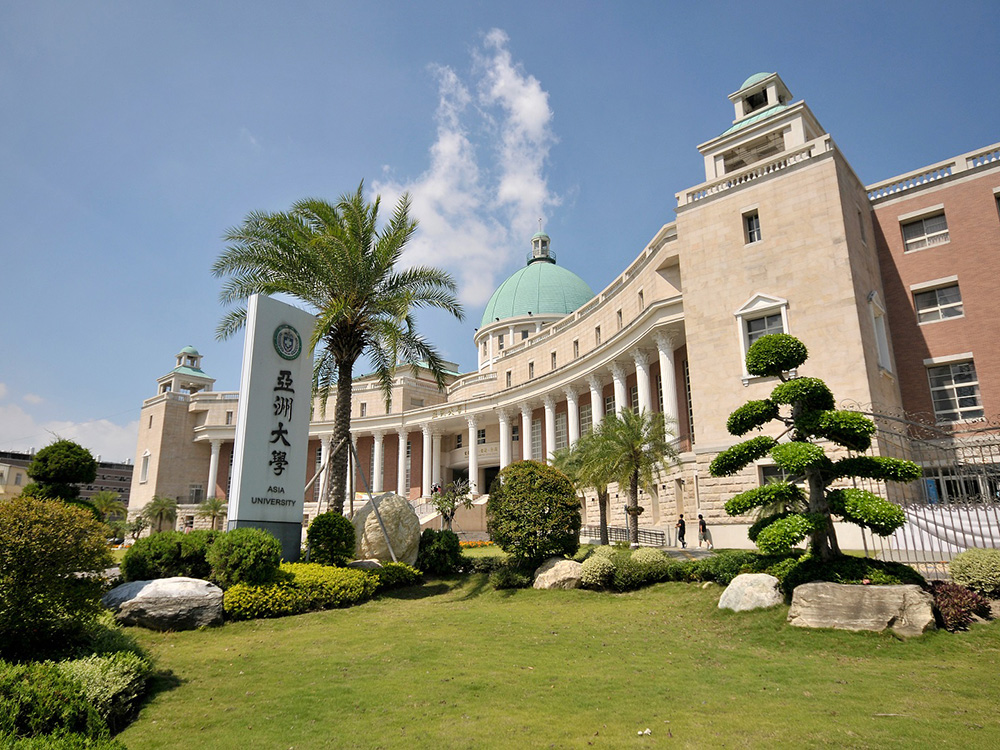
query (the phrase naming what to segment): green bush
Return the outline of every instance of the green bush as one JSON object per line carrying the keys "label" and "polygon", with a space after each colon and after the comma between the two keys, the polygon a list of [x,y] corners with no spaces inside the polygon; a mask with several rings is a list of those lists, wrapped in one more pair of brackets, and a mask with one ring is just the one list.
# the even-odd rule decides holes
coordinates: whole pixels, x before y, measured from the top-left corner
{"label": "green bush", "polygon": [[799,377],[780,384],[773,389],[770,399],[779,404],[788,404],[799,403],[805,408],[811,410],[832,410],[836,404],[833,394],[823,380],[817,378]]}
{"label": "green bush", "polygon": [[127,750],[126,746],[117,739],[109,738],[91,738],[84,735],[74,733],[54,735],[44,735],[28,738],[17,738],[13,735],[0,733],[0,746],[7,750]]}
{"label": "green bush", "polygon": [[786,552],[802,541],[812,532],[826,527],[829,518],[825,514],[801,513],[793,513],[786,516],[778,518],[764,528],[757,531],[756,543],[761,552],[765,554],[773,554]]}
{"label": "green bush", "polygon": [[579,534],[581,526],[580,503],[572,484],[565,474],[554,468],[535,461],[522,461],[511,464],[502,470],[495,481],[487,505],[487,524],[490,537],[499,547],[516,559],[538,563],[549,557],[572,556],[579,547]]}
{"label": "green bush", "polygon": [[211,567],[207,560],[208,550],[220,532],[205,530],[188,532],[167,531],[138,539],[127,551],[121,563],[121,575],[125,581],[148,580],[178,576],[206,579],[211,575]]}
{"label": "green bush", "polygon": [[797,368],[807,360],[808,354],[807,348],[801,341],[787,334],[771,334],[760,337],[747,351],[746,360],[747,372],[752,375],[763,376],[776,376]]}
{"label": "green bush", "polygon": [[308,527],[307,535],[310,562],[332,565],[342,566],[354,558],[356,541],[355,530],[351,521],[341,514],[330,511],[316,516]]}
{"label": "green bush", "polygon": [[478,573],[490,574],[507,563],[507,559],[505,556],[495,555],[471,557],[463,555],[462,563],[463,569],[472,571]]}
{"label": "green bush", "polygon": [[965,586],[982,595],[991,598],[1000,598],[1000,550],[992,549],[970,549],[955,556],[949,566],[950,574],[955,582]]}
{"label": "green bush", "polygon": [[741,436],[749,432],[753,429],[758,429],[778,416],[778,405],[766,398],[765,400],[752,400],[733,411],[727,421],[727,431],[732,435]]}
{"label": "green bush", "polygon": [[431,575],[449,575],[460,571],[462,567],[462,556],[459,538],[455,533],[449,530],[436,531],[432,529],[425,529],[420,536],[419,552],[415,567]]}
{"label": "green bush", "polygon": [[826,581],[844,584],[862,584],[866,582],[873,585],[915,584],[926,587],[926,581],[918,572],[901,563],[859,557],[843,556],[826,561],[811,555],[804,555],[792,565],[781,579],[783,591],[789,596],[799,584],[817,581]]}
{"label": "green bush", "polygon": [[713,581],[726,587],[738,575],[744,572],[756,572],[754,568],[761,556],[751,551],[735,550],[717,551],[708,557],[699,561],[698,568],[698,574],[701,581]]}
{"label": "green bush", "polygon": [[858,412],[835,410],[825,411],[806,411],[795,420],[795,426],[805,434],[828,439],[853,451],[862,452],[868,450],[871,444],[871,436],[875,434],[876,427],[873,421]]}
{"label": "green bush", "polygon": [[92,655],[107,655],[123,652],[128,652],[146,660],[146,655],[133,635],[117,623],[114,613],[105,610],[94,620],[88,623],[85,627],[76,650],[68,656],[76,658]]}
{"label": "green bush", "polygon": [[370,599],[376,591],[379,583],[378,578],[365,571],[347,568],[337,568],[311,563],[286,563],[281,566],[281,572],[292,577],[288,584],[300,590],[306,595],[309,609],[324,609],[350,606]]}
{"label": "green bush", "polygon": [[828,502],[831,510],[848,521],[869,529],[874,533],[881,536],[888,536],[905,524],[905,515],[902,508],[866,490],[855,488],[846,488],[828,493]]}
{"label": "green bush", "polygon": [[615,566],[610,557],[603,555],[594,554],[586,559],[582,564],[581,577],[581,586],[590,589],[607,589],[611,584],[614,576]]}
{"label": "green bush", "polygon": [[729,476],[737,473],[754,461],[766,455],[777,443],[774,438],[767,436],[759,436],[733,446],[720,452],[713,460],[710,465],[710,471],[713,476]]}
{"label": "green bush", "polygon": [[940,626],[951,632],[966,630],[976,617],[988,618],[991,612],[988,600],[976,592],[959,584],[941,581],[935,581],[931,586],[937,618]]}
{"label": "green bush", "polygon": [[490,584],[497,590],[510,589],[520,589],[532,587],[533,580],[531,575],[512,565],[507,564],[497,568],[490,574],[489,579]]}
{"label": "green bush", "polygon": [[145,694],[147,681],[151,673],[151,665],[146,659],[126,651],[108,655],[97,655],[55,663],[60,672],[80,685],[83,693],[112,731],[120,731],[134,715],[140,700]]}
{"label": "green bush", "polygon": [[73,679],[63,674],[57,666],[47,661],[15,665],[0,662],[0,736],[6,734],[18,737],[32,737],[63,732],[78,733],[92,738],[108,736],[107,724],[87,698],[79,684]]}
{"label": "green bush", "polygon": [[105,526],[85,512],[56,500],[17,498],[0,503],[0,657],[13,658],[28,657],[37,658],[60,653],[99,612],[103,581],[100,574],[113,563],[105,539]]}
{"label": "green bush", "polygon": [[601,545],[593,548],[591,555],[596,556],[604,557],[611,559],[614,555],[616,551],[615,547],[608,545]]}
{"label": "green bush", "polygon": [[277,539],[267,531],[250,527],[243,527],[218,535],[209,550],[207,559],[211,567],[211,579],[224,588],[240,583],[251,584],[263,584],[274,580],[278,572],[281,561],[281,546]]}
{"label": "green bush", "polygon": [[379,591],[416,585],[421,581],[422,575],[421,571],[404,563],[394,562],[384,562],[381,568],[372,571],[368,571],[368,575],[377,581],[377,590]]}
{"label": "green bush", "polygon": [[231,586],[225,591],[223,604],[226,617],[232,620],[244,620],[281,617],[303,613],[310,609],[310,597],[304,590],[286,583],[261,584],[257,585],[239,583]]}
{"label": "green bush", "polygon": [[777,465],[791,475],[803,475],[810,468],[822,469],[830,465],[830,461],[821,447],[810,443],[794,441],[776,445],[771,449],[770,454]]}

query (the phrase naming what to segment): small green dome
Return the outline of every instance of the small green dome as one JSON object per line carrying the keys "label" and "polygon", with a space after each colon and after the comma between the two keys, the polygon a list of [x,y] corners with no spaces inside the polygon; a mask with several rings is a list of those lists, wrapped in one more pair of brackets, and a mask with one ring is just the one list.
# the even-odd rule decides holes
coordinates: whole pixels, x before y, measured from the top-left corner
{"label": "small green dome", "polygon": [[199,352],[192,346],[186,346],[177,354],[186,355],[201,356]]}
{"label": "small green dome", "polygon": [[741,91],[773,75],[773,73],[765,72],[760,72],[751,76],[745,80],[738,90]]}
{"label": "small green dome", "polygon": [[499,319],[524,316],[530,313],[537,315],[565,315],[574,311],[594,297],[594,293],[586,282],[574,273],[557,265],[549,258],[535,258],[525,267],[516,272],[500,285],[487,304],[482,318],[481,327],[485,327]]}

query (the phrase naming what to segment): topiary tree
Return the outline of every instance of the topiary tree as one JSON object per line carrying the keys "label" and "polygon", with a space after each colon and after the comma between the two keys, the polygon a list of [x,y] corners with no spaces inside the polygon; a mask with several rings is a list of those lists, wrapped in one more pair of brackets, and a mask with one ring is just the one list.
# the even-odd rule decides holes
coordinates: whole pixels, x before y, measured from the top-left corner
{"label": "topiary tree", "polygon": [[26,471],[34,483],[25,487],[24,493],[30,496],[74,500],[79,497],[80,490],[78,485],[91,483],[95,480],[97,472],[97,463],[89,450],[72,441],[61,439],[38,451]]}
{"label": "topiary tree", "polygon": [[339,566],[344,566],[355,556],[356,534],[353,524],[344,516],[333,511],[329,511],[316,516],[310,524],[307,533],[310,561],[315,563]]}
{"label": "topiary tree", "polygon": [[849,476],[910,483],[921,476],[921,469],[916,463],[887,457],[857,455],[831,460],[815,441],[826,440],[854,452],[867,451],[876,428],[873,422],[857,412],[836,410],[833,395],[822,379],[787,375],[802,365],[809,355],[804,343],[786,333],[762,336],[747,350],[746,363],[748,374],[781,379],[768,399],[750,401],[733,411],[726,425],[730,433],[740,437],[775,420],[787,428],[778,438],[760,435],[737,444],[719,453],[710,465],[710,474],[717,477],[734,475],[754,461],[767,455],[794,480],[800,481],[808,488],[804,492],[794,481],[776,482],[735,495],[724,506],[729,516],[745,515],[755,508],[774,505],[785,509],[759,519],[749,530],[749,536],[765,554],[784,552],[808,537],[811,554],[826,561],[841,554],[833,525],[833,515],[887,537],[906,522],[902,508],[868,491],[854,488],[830,489],[830,485]]}
{"label": "topiary tree", "polygon": [[492,485],[487,507],[487,527],[492,540],[518,562],[535,563],[552,556],[571,555],[578,551],[581,522],[579,502],[572,484],[562,472],[545,464],[534,461],[522,461],[509,465],[500,472]]}

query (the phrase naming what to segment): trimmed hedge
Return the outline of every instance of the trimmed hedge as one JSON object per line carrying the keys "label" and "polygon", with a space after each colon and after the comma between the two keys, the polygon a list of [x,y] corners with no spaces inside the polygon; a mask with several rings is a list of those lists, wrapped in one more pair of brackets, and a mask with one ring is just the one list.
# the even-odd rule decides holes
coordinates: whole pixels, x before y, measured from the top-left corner
{"label": "trimmed hedge", "polygon": [[188,532],[167,531],[140,538],[127,550],[120,567],[122,577],[126,581],[148,580],[178,576],[206,579],[211,575],[211,567],[207,559],[208,549],[220,534],[216,531],[200,530]]}
{"label": "trimmed hedge", "polygon": [[207,558],[211,568],[211,579],[224,588],[240,583],[249,584],[262,584],[275,580],[281,563],[281,546],[279,541],[267,531],[250,527],[242,527],[219,535],[209,549]]}
{"label": "trimmed hedge", "polygon": [[57,735],[45,735],[28,738],[17,738],[13,735],[7,734],[0,734],[0,746],[7,750],[128,750],[125,745],[115,738],[91,738],[80,734],[70,733]]}
{"label": "trimmed hedge", "polygon": [[710,473],[714,476],[727,476],[735,474],[754,461],[768,454],[777,443],[774,438],[767,436],[759,436],[733,446],[719,453],[710,464]]}
{"label": "trimmed hedge", "polygon": [[990,598],[1000,598],[1000,550],[992,549],[977,549],[973,548],[959,554],[950,562],[949,571],[954,581]]}
{"label": "trimmed hedge", "polygon": [[805,362],[808,357],[808,351],[804,344],[796,338],[787,334],[771,334],[760,337],[747,351],[746,360],[747,372],[752,375],[761,376],[777,376],[785,372],[795,369]]}
{"label": "trimmed hedge", "polygon": [[615,564],[609,556],[595,554],[583,561],[581,572],[581,587],[591,589],[604,589],[610,586],[614,578]]}
{"label": "trimmed hedge", "polygon": [[772,390],[771,399],[777,403],[790,405],[798,402],[806,408],[812,410],[832,410],[835,406],[835,400],[833,394],[822,379],[808,377],[799,377],[780,384]]}
{"label": "trimmed hedge", "polygon": [[[379,588],[381,577],[377,574],[370,574],[360,570],[327,566],[315,563],[290,563],[281,565],[279,581],[263,584],[235,584],[226,591],[224,597],[224,609],[228,618],[235,620],[282,617],[316,610],[351,606],[369,600]],[[401,568],[390,568],[393,572],[383,575],[407,578],[411,576],[402,569],[407,568],[415,573],[408,565]]]}
{"label": "trimmed hedge", "polygon": [[739,407],[731,413],[727,421],[727,429],[730,434],[737,436],[741,436],[749,432],[753,429],[759,429],[768,422],[778,417],[779,413],[777,404],[770,400],[752,400]]}
{"label": "trimmed hedge", "polygon": [[875,434],[876,426],[872,420],[857,412],[840,410],[808,411],[796,420],[796,427],[806,434],[828,439],[850,450],[860,452],[866,451],[871,445],[871,437]]}

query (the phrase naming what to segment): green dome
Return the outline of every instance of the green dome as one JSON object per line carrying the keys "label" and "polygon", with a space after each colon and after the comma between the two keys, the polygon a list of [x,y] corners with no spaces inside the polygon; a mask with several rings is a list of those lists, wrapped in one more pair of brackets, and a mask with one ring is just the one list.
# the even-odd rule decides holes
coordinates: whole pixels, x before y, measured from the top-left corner
{"label": "green dome", "polygon": [[189,345],[183,348],[178,354],[186,355],[201,356],[197,350],[192,346]]}
{"label": "green dome", "polygon": [[499,319],[524,316],[530,313],[537,315],[565,315],[572,312],[594,297],[594,293],[586,282],[574,273],[558,266],[549,258],[534,258],[526,267],[519,270],[502,283],[492,296],[484,311],[481,327],[485,327]]}
{"label": "green dome", "polygon": [[766,72],[760,72],[751,76],[745,80],[738,90],[741,91],[767,78],[774,74]]}

